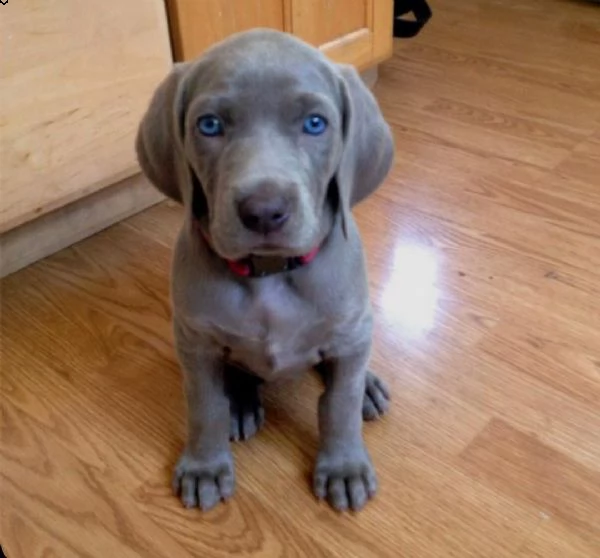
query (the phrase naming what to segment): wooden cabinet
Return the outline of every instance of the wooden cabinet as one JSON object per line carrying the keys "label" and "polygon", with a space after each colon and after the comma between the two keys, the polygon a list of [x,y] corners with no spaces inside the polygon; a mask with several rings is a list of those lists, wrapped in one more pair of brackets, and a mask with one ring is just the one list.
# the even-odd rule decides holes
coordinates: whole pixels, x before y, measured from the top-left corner
{"label": "wooden cabinet", "polygon": [[62,0],[56,3],[26,0],[2,5],[1,33],[4,43],[0,87],[2,94],[0,113],[2,164],[2,200],[0,208],[0,233],[77,199],[136,172],[137,168],[133,146],[135,129],[153,89],[168,70],[171,58],[164,8],[160,0],[104,0],[100,2],[83,2],[79,0]]}
{"label": "wooden cabinet", "polygon": [[167,0],[174,52],[177,60],[189,60],[198,56],[209,46],[231,34],[254,27],[269,27],[289,32],[322,49],[334,60],[352,64],[363,70],[390,56],[392,51],[393,0]]}
{"label": "wooden cabinet", "polygon": [[[0,6],[0,34],[2,38],[2,62],[0,72],[0,147],[1,153],[0,198],[0,233],[6,233],[98,192],[107,186],[140,172],[133,147],[136,128],[153,90],[169,69],[172,61],[165,8],[162,0],[105,0],[101,2],[20,0]],[[60,235],[54,228],[26,241],[15,242],[13,234],[0,237],[0,261],[3,274],[22,266],[25,251],[42,256],[74,240],[63,220],[59,225]],[[130,202],[137,209],[142,199],[132,190],[125,201],[108,200],[78,219],[78,225],[90,233],[111,222],[110,216],[102,213],[108,206],[116,217],[127,213],[119,207]],[[38,251],[46,242],[48,248]]]}
{"label": "wooden cabinet", "polygon": [[290,0],[289,7],[291,13],[289,19],[290,32],[321,49],[335,61],[352,64],[361,69],[372,66],[390,56],[392,52],[393,0]]}

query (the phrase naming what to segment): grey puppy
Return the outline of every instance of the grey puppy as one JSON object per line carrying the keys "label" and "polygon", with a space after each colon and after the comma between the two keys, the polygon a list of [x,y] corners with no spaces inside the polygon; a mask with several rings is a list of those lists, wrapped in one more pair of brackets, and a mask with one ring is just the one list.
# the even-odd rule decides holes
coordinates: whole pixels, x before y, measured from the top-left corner
{"label": "grey puppy", "polygon": [[391,167],[394,151],[393,138],[375,100],[353,67],[333,63],[316,49],[285,33],[261,29],[238,34],[216,45],[194,62],[177,64],[156,91],[139,128],[136,147],[143,172],[157,188],[186,207],[185,220],[174,250],[171,286],[176,346],[184,374],[188,424],[187,444],[174,472],[174,487],[185,505],[209,509],[234,494],[234,466],[229,440],[248,439],[262,426],[264,416],[258,384],[316,368],[325,378],[325,390],[318,405],[320,442],[314,474],[314,492],[338,510],[359,509],[376,493],[377,479],[362,437],[362,419],[376,418],[388,408],[388,390],[368,369],[372,322],[362,245],[350,208],[378,188]]}

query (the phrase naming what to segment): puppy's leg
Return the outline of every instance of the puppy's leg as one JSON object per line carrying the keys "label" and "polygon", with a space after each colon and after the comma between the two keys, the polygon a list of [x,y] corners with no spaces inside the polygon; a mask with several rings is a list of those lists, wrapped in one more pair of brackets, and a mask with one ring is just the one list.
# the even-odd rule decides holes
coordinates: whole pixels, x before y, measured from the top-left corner
{"label": "puppy's leg", "polygon": [[[388,412],[390,398],[389,391],[384,381],[369,370],[366,377],[365,388],[363,399],[362,412],[363,420],[370,421],[378,419]],[[317,367],[317,371],[321,376],[326,385],[329,380],[327,377],[328,371],[327,367]]]}
{"label": "puppy's leg", "polygon": [[359,510],[375,494],[377,487],[376,475],[362,438],[362,410],[367,372],[366,368],[369,355],[369,346],[351,356],[329,361],[321,365],[328,368],[326,388],[319,401],[319,416],[320,446],[314,474],[314,492],[319,499],[326,498],[335,509],[342,511],[348,509]]}
{"label": "puppy's leg", "polygon": [[187,417],[188,427],[186,447],[175,468],[173,479],[173,488],[187,508],[198,506],[205,511],[231,497],[234,491],[234,464],[229,442],[229,418],[230,408],[229,399],[225,391],[224,364],[218,356],[213,354],[194,339],[187,338],[181,329],[176,328],[177,347],[184,374],[185,393],[187,402]]}
{"label": "puppy's leg", "polygon": [[229,364],[226,369],[226,392],[230,401],[230,440],[235,441],[247,440],[258,432],[264,423],[264,411],[259,390],[262,380]]}

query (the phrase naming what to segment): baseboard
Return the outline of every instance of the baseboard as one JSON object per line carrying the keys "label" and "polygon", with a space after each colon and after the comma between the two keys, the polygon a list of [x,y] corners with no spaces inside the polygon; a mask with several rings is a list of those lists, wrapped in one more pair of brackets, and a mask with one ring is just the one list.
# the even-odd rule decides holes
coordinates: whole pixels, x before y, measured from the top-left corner
{"label": "baseboard", "polygon": [[102,230],[165,199],[141,174],[136,174],[82,199],[0,235],[0,279]]}

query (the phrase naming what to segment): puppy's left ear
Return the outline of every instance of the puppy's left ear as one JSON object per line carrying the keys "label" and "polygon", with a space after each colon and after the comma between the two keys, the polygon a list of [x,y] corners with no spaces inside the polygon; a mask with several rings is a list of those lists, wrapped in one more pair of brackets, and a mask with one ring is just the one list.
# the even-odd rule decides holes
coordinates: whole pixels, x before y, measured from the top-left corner
{"label": "puppy's left ear", "polygon": [[343,149],[339,165],[335,177],[338,189],[340,207],[344,232],[347,238],[347,222],[350,217],[351,208],[375,191],[381,184],[387,175],[392,165],[395,149],[392,133],[382,114],[375,98],[352,65],[338,65],[340,77],[343,103],[342,111],[343,121]]}
{"label": "puppy's left ear", "polygon": [[143,172],[153,185],[165,195],[179,202],[183,202],[183,194],[180,183],[184,178],[179,167],[183,158],[182,153],[183,123],[186,108],[182,83],[191,63],[177,63],[156,89],[138,128],[135,145],[139,163]]}

